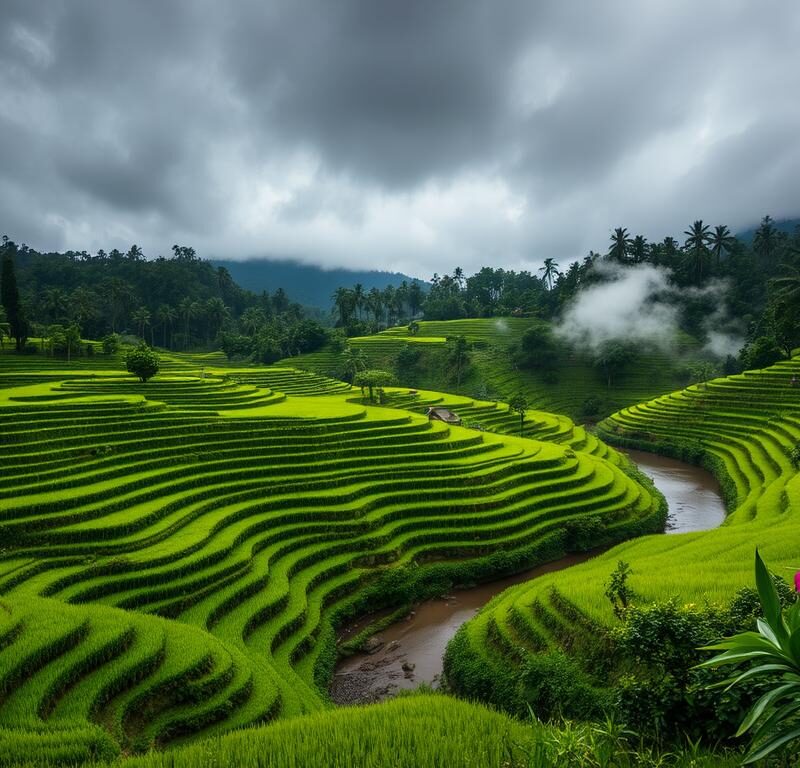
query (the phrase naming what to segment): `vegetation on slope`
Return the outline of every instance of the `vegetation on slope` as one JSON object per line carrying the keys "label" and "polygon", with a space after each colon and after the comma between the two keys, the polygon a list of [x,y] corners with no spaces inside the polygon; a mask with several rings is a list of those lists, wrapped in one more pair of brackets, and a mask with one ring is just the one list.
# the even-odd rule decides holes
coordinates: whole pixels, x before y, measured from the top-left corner
{"label": "vegetation on slope", "polygon": [[[600,424],[600,435],[619,444],[652,450],[706,465],[721,478],[730,511],[724,526],[708,532],[650,537],[625,543],[580,566],[509,589],[497,598],[459,632],[447,651],[446,670],[451,684],[462,693],[519,708],[526,700],[546,706],[554,695],[571,704],[574,714],[590,716],[607,707],[616,708],[647,732],[673,728],[711,738],[731,737],[752,699],[753,690],[704,695],[697,686],[710,677],[691,668],[702,658],[694,648],[753,622],[758,603],[750,589],[753,552],[756,547],[777,572],[788,575],[800,566],[800,480],[795,463],[800,434],[800,400],[792,379],[800,374],[800,358],[764,369],[716,380],[622,410]],[[623,579],[632,608],[623,611],[608,598],[610,578],[621,560],[630,565],[630,575]],[[780,590],[787,602],[795,599],[785,582]],[[551,689],[544,684],[547,679],[558,681]]]}
{"label": "vegetation on slope", "polygon": [[[485,399],[495,398],[507,401],[521,393],[532,408],[564,414],[579,420],[593,420],[626,406],[641,402],[686,384],[694,376],[693,365],[709,358],[692,337],[682,335],[675,339],[674,351],[669,353],[652,346],[638,345],[628,358],[616,366],[610,386],[608,367],[598,354],[580,350],[563,341],[553,340],[553,352],[546,365],[539,357],[537,340],[542,332],[549,333],[550,324],[542,320],[510,317],[444,321],[419,321],[412,333],[406,326],[392,328],[375,335],[348,339],[347,346],[328,347],[324,350],[281,361],[280,365],[291,365],[336,378],[348,378],[347,347],[363,354],[363,366],[394,371],[401,384],[412,387],[436,389],[446,382],[447,390]],[[461,377],[457,376],[454,345],[457,338],[463,338],[467,344]]]}
{"label": "vegetation on slope", "polygon": [[[325,690],[335,657],[333,627],[357,613],[445,592],[457,583],[475,583],[575,551],[660,528],[665,518],[661,498],[617,466],[620,457],[562,417],[528,413],[531,440],[433,423],[420,413],[428,402],[450,402],[440,393],[388,390],[389,409],[363,405],[357,392],[321,377],[279,369],[215,369],[202,360],[164,359],[162,373],[145,384],[113,371],[61,371],[61,379],[0,389],[4,473],[0,481],[0,591],[4,607],[0,629],[0,720],[21,757],[45,747],[75,760],[116,750],[133,751],[326,708]],[[465,415],[517,429],[518,418],[500,403],[455,400]],[[271,380],[304,395],[291,397],[268,387]]]}

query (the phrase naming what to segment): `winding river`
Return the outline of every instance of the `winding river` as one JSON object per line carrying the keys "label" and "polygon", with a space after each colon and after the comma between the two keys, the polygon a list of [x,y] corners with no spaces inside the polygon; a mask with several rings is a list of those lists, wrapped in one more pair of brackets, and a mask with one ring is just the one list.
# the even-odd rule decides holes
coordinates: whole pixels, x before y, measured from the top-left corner
{"label": "winding river", "polygon": [[[435,687],[442,671],[442,660],[446,646],[459,627],[492,598],[508,587],[546,573],[558,571],[589,559],[594,553],[569,556],[508,578],[453,592],[445,597],[420,603],[406,618],[382,630],[372,643],[371,653],[362,652],[342,660],[338,665],[331,688],[332,700],[341,704],[378,701],[393,695],[399,690],[415,688],[424,682]],[[680,461],[640,451],[629,450],[628,454],[645,474],[649,475],[668,501],[669,511],[666,533],[670,534],[711,529],[721,524],[726,516],[718,482],[708,471]],[[350,627],[339,636],[341,641],[353,636],[377,617],[371,616]]]}

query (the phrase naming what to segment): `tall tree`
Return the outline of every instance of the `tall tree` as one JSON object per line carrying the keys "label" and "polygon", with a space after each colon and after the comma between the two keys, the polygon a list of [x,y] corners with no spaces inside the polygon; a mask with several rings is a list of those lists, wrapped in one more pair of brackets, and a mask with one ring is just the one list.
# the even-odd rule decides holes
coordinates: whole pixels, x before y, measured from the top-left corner
{"label": "tall tree", "polygon": [[542,274],[542,279],[549,291],[552,291],[556,279],[560,274],[558,269],[559,265],[555,262],[553,258],[546,258],[544,261],[544,266],[538,270]]}
{"label": "tall tree", "polygon": [[633,244],[633,240],[629,235],[626,228],[616,228],[611,237],[611,247],[608,254],[611,259],[621,263],[626,263],[628,260],[628,255]]}
{"label": "tall tree", "polygon": [[156,319],[162,330],[162,346],[166,349],[168,345],[167,336],[169,330],[169,342],[171,346],[173,324],[177,318],[177,314],[174,308],[166,304],[161,304],[156,311]]}
{"label": "tall tree", "polygon": [[382,320],[384,311],[383,298],[381,291],[377,288],[373,287],[369,291],[366,297],[366,305],[370,313],[371,311],[375,323],[379,323]]}
{"label": "tall tree", "polygon": [[205,302],[205,311],[208,327],[208,341],[210,342],[220,331],[225,321],[230,315],[229,309],[225,305],[222,299],[218,297],[212,297]]}
{"label": "tall tree", "polygon": [[339,317],[339,324],[343,327],[348,326],[355,310],[355,298],[352,290],[342,287],[338,287],[333,295],[334,305]]}
{"label": "tall tree", "polygon": [[184,350],[188,349],[190,340],[191,320],[197,316],[197,303],[187,296],[182,299],[179,304],[178,310],[184,322]]}
{"label": "tall tree", "polygon": [[689,267],[698,281],[702,279],[705,271],[709,255],[708,243],[711,237],[709,225],[704,224],[702,220],[697,220],[683,233],[687,236],[684,244]]}
{"label": "tall tree", "polygon": [[4,239],[3,251],[2,270],[0,274],[0,301],[3,305],[10,328],[11,335],[15,338],[17,352],[22,351],[27,340],[27,323],[20,299],[12,255],[12,247]]}
{"label": "tall tree", "polygon": [[132,321],[136,324],[139,337],[144,341],[144,336],[145,328],[150,326],[151,316],[149,310],[143,306],[134,311],[131,317]]}
{"label": "tall tree", "polygon": [[641,263],[646,260],[647,250],[647,240],[641,235],[636,235],[633,240],[631,247],[631,251],[632,261],[635,263]]}
{"label": "tall tree", "polygon": [[412,316],[416,316],[420,309],[424,297],[423,292],[418,282],[415,280],[409,285],[408,297],[409,309]]}
{"label": "tall tree", "polygon": [[524,395],[520,393],[510,400],[509,405],[509,410],[517,414],[520,419],[520,436],[523,436],[524,428],[524,420],[529,406],[527,400]]}
{"label": "tall tree", "polygon": [[242,314],[239,320],[239,323],[242,331],[249,336],[254,336],[266,325],[267,321],[266,315],[262,309],[258,307],[248,307]]}
{"label": "tall tree", "polygon": [[350,384],[354,383],[359,372],[366,370],[367,364],[367,359],[363,350],[359,348],[355,348],[348,344],[342,354],[342,360],[346,376]]}
{"label": "tall tree", "polygon": [[69,315],[81,328],[85,330],[88,323],[95,321],[99,315],[100,305],[100,298],[96,292],[84,286],[77,286],[69,296]]}
{"label": "tall tree", "polygon": [[41,302],[41,307],[47,320],[52,323],[59,323],[67,317],[69,306],[69,301],[64,291],[59,288],[53,287],[45,290]]}
{"label": "tall tree", "polygon": [[768,262],[772,261],[779,243],[779,232],[773,225],[773,219],[767,214],[762,220],[760,225],[754,234],[753,245],[754,250],[764,261]]}
{"label": "tall tree", "polygon": [[735,238],[726,225],[717,225],[711,234],[709,240],[710,248],[718,267],[721,263],[723,253],[729,254],[735,242]]}
{"label": "tall tree", "polygon": [[665,265],[671,267],[675,265],[678,259],[679,249],[679,245],[673,236],[666,236],[662,243],[662,250],[661,250],[663,262]]}
{"label": "tall tree", "polygon": [[460,386],[461,379],[464,372],[469,363],[469,351],[467,342],[465,336],[458,336],[451,343],[448,356],[448,362],[456,377],[456,387]]}
{"label": "tall tree", "polygon": [[356,283],[352,290],[352,296],[353,306],[359,320],[361,319],[363,310],[365,306],[365,299],[366,295],[362,283]]}

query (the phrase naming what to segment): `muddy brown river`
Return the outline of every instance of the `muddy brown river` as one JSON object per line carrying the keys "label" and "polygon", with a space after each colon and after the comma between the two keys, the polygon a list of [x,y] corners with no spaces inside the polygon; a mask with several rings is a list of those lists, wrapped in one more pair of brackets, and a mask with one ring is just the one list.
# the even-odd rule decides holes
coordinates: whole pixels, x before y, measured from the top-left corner
{"label": "muddy brown river", "polygon": [[[508,578],[453,592],[445,597],[420,603],[406,618],[382,630],[371,643],[371,653],[361,652],[339,661],[331,687],[332,701],[341,704],[375,702],[392,696],[400,690],[416,688],[424,682],[436,688],[442,671],[442,660],[446,646],[461,625],[472,617],[493,597],[512,585],[583,562],[596,553],[569,556]],[[649,475],[668,501],[669,511],[666,533],[671,534],[711,529],[721,524],[726,514],[717,480],[706,470],[672,459],[645,452],[630,450],[628,454],[645,474]],[[353,636],[377,617],[371,616],[347,628],[340,635],[340,641]]]}

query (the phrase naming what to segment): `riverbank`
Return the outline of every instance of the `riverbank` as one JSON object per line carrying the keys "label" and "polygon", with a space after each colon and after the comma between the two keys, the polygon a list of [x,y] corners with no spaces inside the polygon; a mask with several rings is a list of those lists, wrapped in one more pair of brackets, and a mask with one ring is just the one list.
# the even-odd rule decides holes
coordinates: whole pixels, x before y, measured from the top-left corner
{"label": "riverbank", "polygon": [[[331,698],[336,704],[372,703],[391,697],[400,691],[417,688],[421,683],[439,687],[445,648],[460,626],[475,615],[486,603],[509,587],[586,561],[600,552],[571,555],[508,578],[453,592],[449,595],[419,604],[403,619],[390,625],[371,638],[365,650],[343,659],[338,664],[330,689]],[[668,502],[669,512],[666,533],[674,534],[715,528],[724,521],[726,511],[718,482],[708,471],[681,461],[638,450],[626,451],[643,473],[651,477]],[[350,626],[340,637],[340,642],[352,638],[381,616],[370,616]]]}

